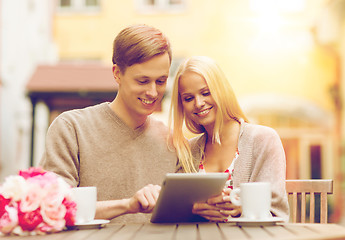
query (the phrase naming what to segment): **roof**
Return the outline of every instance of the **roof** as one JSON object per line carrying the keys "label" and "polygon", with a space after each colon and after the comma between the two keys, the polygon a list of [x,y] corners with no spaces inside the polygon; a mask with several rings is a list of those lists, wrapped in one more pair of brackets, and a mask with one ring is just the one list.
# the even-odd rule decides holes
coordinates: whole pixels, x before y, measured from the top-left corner
{"label": "roof", "polygon": [[63,92],[117,92],[118,86],[112,75],[112,67],[99,64],[65,64],[61,63],[56,65],[39,65],[26,86],[28,93],[40,93]]}

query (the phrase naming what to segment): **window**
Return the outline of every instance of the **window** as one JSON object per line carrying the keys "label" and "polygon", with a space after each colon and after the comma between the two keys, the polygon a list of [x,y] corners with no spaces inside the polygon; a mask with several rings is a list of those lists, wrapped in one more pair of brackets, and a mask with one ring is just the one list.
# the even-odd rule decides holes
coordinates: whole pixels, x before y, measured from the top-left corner
{"label": "window", "polygon": [[170,12],[179,12],[183,11],[186,7],[186,0],[136,0],[137,4],[138,11],[139,11],[143,13],[151,13]]}
{"label": "window", "polygon": [[71,0],[60,0],[60,7],[71,7]]}
{"label": "window", "polygon": [[311,145],[310,148],[310,158],[311,174],[311,178],[314,179],[321,179],[322,177],[322,170],[321,166],[322,156],[322,150],[321,145]]}
{"label": "window", "polygon": [[99,0],[85,0],[85,6],[99,6]]}
{"label": "window", "polygon": [[100,8],[100,1],[102,0],[59,0],[59,11],[62,12],[98,12]]}

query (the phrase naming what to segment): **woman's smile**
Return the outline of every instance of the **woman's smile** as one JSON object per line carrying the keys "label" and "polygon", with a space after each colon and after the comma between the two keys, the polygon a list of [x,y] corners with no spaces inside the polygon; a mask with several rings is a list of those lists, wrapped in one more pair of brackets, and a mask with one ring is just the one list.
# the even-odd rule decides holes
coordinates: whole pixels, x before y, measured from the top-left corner
{"label": "woman's smile", "polygon": [[213,107],[209,107],[211,108],[204,109],[195,113],[193,113],[199,117],[203,117],[207,116],[209,112],[210,112]]}

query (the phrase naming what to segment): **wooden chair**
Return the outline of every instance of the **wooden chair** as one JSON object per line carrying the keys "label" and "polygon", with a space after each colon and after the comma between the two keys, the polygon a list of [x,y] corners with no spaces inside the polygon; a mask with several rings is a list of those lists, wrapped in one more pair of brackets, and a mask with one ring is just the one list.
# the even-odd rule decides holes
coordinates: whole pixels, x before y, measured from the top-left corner
{"label": "wooden chair", "polygon": [[297,222],[297,213],[298,205],[297,196],[301,194],[301,223],[305,223],[306,219],[306,195],[310,194],[310,214],[309,219],[310,223],[314,223],[315,215],[315,194],[320,194],[320,223],[327,223],[328,214],[327,209],[327,194],[333,194],[333,180],[329,179],[311,179],[309,180],[286,180],[286,189],[288,196],[292,195],[292,208],[290,212],[292,216],[292,222],[295,223]]}

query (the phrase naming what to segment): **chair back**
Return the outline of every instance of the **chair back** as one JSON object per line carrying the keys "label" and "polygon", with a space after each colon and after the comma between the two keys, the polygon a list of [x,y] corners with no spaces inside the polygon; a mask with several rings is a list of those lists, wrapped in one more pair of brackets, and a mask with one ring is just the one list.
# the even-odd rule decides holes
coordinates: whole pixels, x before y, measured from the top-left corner
{"label": "chair back", "polygon": [[320,194],[320,223],[327,223],[328,214],[327,209],[328,205],[327,196],[327,194],[333,194],[333,180],[329,179],[311,179],[307,180],[286,180],[286,191],[290,200],[292,194],[292,208],[290,211],[290,217],[292,217],[292,222],[295,223],[297,222],[297,209],[299,208],[297,199],[299,194],[301,197],[301,204],[300,208],[301,212],[301,222],[304,223],[306,222],[306,206],[307,204],[306,199],[306,195],[310,195],[310,206],[309,222],[314,224],[315,218],[315,194]]}

